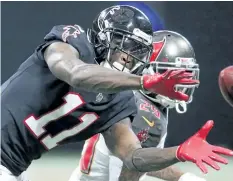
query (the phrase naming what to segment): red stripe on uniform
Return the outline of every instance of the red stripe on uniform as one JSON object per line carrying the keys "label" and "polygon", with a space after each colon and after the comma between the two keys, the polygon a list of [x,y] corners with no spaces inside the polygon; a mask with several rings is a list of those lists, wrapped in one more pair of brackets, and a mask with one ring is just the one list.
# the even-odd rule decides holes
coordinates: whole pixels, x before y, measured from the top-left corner
{"label": "red stripe on uniform", "polygon": [[82,156],[80,164],[81,162],[81,171],[86,174],[89,174],[91,167],[92,162],[95,150],[96,143],[98,142],[100,134],[97,134],[93,136],[88,140],[88,143],[85,151],[83,155]]}

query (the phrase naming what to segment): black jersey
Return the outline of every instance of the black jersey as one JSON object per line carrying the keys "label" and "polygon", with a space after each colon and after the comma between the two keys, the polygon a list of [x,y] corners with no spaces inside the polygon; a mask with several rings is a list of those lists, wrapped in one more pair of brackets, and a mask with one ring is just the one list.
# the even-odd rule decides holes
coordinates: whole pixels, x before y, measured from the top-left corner
{"label": "black jersey", "polygon": [[51,43],[58,41],[66,42],[78,50],[80,55],[80,59],[89,64],[95,64],[95,54],[92,46],[88,41],[86,34],[79,25],[70,26],[60,25],[54,27],[45,37],[43,43],[35,51],[19,68],[15,74],[11,77],[2,85],[1,100],[1,136],[1,164],[10,170],[13,174],[17,176],[29,166],[32,160],[40,157],[42,153],[59,145],[84,140],[96,134],[105,130],[115,123],[124,118],[133,116],[137,112],[134,96],[132,91],[126,91],[116,94],[108,94],[80,91],[71,87],[64,82],[56,78],[50,71],[44,59],[43,52]]}

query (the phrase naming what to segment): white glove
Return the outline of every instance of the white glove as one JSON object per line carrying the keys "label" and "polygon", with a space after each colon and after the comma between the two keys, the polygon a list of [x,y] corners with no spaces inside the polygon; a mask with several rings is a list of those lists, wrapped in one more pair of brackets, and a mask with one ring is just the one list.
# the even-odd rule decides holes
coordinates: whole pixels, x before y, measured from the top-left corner
{"label": "white glove", "polygon": [[179,179],[178,181],[206,181],[206,179],[199,177],[191,173],[186,172],[188,173],[183,174]]}

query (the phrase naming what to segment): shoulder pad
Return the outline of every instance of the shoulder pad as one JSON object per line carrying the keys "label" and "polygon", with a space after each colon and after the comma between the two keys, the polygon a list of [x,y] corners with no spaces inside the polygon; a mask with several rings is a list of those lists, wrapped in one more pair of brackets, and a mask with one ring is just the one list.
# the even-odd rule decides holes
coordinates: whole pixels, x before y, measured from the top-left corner
{"label": "shoulder pad", "polygon": [[50,32],[46,35],[44,39],[47,42],[56,40],[61,41],[62,41],[71,45],[79,52],[81,60],[86,62],[87,63],[92,63],[95,61],[89,59],[94,59],[95,55],[94,56],[94,51],[92,46],[88,40],[87,36],[84,30],[78,25],[56,25],[58,26],[54,26]]}

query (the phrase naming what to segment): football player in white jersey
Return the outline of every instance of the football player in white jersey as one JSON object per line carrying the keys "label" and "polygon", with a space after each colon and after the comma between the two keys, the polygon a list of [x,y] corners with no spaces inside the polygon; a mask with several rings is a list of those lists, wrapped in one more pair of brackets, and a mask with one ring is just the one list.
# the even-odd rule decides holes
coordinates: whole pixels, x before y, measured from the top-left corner
{"label": "football player in white jersey", "polygon": [[[194,86],[189,86],[185,87],[178,87],[179,90],[189,95],[190,99],[187,103],[184,102],[173,100],[163,96],[150,93],[143,91],[134,91],[136,103],[138,108],[138,112],[132,123],[132,129],[140,141],[143,147],[147,148],[155,146],[158,148],[164,148],[164,145],[167,134],[168,112],[170,108],[175,108],[178,113],[185,113],[187,109],[187,104],[192,101],[194,91],[196,87]],[[125,167],[120,159],[112,155],[105,144],[105,140],[101,134],[98,134],[86,141],[82,153],[79,165],[73,172],[69,181],[136,181],[146,173],[130,171]],[[178,33],[170,31],[156,31],[153,36],[153,46],[154,50],[150,60],[150,67],[144,69],[144,74],[161,73],[169,69],[185,69],[189,72],[192,72],[196,80],[199,76],[199,65],[196,63],[194,51],[191,45],[187,39]],[[191,173],[185,173],[173,166],[171,166],[159,171],[148,172],[147,175],[170,181],[204,181],[206,180]]]}

